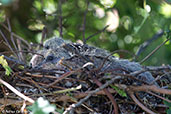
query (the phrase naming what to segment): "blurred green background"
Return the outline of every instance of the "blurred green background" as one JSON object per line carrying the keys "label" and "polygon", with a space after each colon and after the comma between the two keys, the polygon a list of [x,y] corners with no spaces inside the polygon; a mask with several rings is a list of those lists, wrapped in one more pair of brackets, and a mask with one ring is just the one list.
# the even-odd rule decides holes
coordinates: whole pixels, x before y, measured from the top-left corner
{"label": "blurred green background", "polygon": [[[60,35],[59,30],[59,24],[60,8],[61,6],[62,12],[62,16],[63,38],[68,39],[75,42],[83,38],[83,32],[85,31],[85,38],[86,38],[100,31],[109,24],[109,27],[104,31],[100,33],[89,39],[87,43],[110,51],[121,50],[127,50],[135,54],[141,44],[150,39],[155,35],[157,35],[158,39],[154,41],[138,56],[137,61],[140,61],[159,45],[166,40],[166,36],[158,37],[161,32],[171,30],[171,9],[170,0],[165,1],[159,0],[98,0],[0,0],[0,23],[6,23],[5,20],[8,16],[11,25],[12,31],[26,40],[30,42],[39,43],[41,39],[43,27],[47,27],[47,38]],[[171,64],[171,49],[170,42],[168,42],[163,46],[154,54],[146,61],[142,64],[151,65]],[[119,53],[120,57],[123,58],[130,59],[132,56],[126,53]],[[0,28],[7,37],[9,33],[5,31],[1,24]],[[1,45],[0,48],[1,48],[5,45]],[[86,18],[84,17],[86,12]],[[84,22],[85,24],[85,29],[84,29]],[[3,38],[0,36],[0,40]],[[60,6],[60,2],[62,2]]]}

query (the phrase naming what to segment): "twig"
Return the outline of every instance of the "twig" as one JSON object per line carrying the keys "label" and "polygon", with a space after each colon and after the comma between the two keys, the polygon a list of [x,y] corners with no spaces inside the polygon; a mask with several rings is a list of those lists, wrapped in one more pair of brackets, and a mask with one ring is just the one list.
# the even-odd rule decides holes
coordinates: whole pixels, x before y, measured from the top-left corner
{"label": "twig", "polygon": [[156,113],[152,111],[143,105],[135,96],[133,92],[128,92],[133,101],[140,107],[145,111],[149,113],[150,114],[156,114]]}
{"label": "twig", "polygon": [[[117,50],[115,50],[114,53],[112,52],[114,54],[115,53],[119,53],[122,52],[126,54],[128,54],[132,56],[131,58],[135,57],[137,56],[133,53],[127,50],[121,49]],[[124,57],[124,59],[125,59],[125,58]]]}
{"label": "twig", "polygon": [[[87,96],[88,94],[92,92],[93,91],[87,91],[89,92],[84,92],[72,93],[72,97],[78,99],[80,99]],[[66,95],[60,96],[56,96],[55,101],[69,101],[70,99],[70,95],[69,97],[66,93]],[[106,95],[106,93],[102,90],[101,90],[96,93],[94,94],[97,95]],[[108,91],[111,93],[116,93],[116,91],[114,89],[108,88]],[[53,92],[51,93],[47,92],[49,93],[44,93],[44,95],[53,95],[54,93]],[[42,96],[39,94],[33,94],[30,96]],[[42,83],[41,85],[43,85]]]}
{"label": "twig", "polygon": [[[116,74],[116,69],[113,69],[111,70],[112,74],[113,75],[105,77],[101,78],[104,79],[108,78],[109,79],[115,77],[116,75],[122,77],[130,78],[137,81],[141,82],[145,84],[149,84],[149,83],[143,80],[137,78],[136,76],[141,73],[143,72],[143,70],[139,72],[136,72],[131,74],[117,73]],[[102,72],[102,74],[105,73],[109,72],[107,70],[106,72]],[[100,72],[99,76],[101,74]],[[122,69],[121,68],[121,70],[122,70]],[[145,71],[144,70],[144,72],[145,72]]]}
{"label": "twig", "polygon": [[21,40],[17,39],[16,38],[18,46],[19,54],[18,53],[19,59],[20,61],[24,61],[26,64],[25,57],[23,55],[22,51],[21,53],[22,49]]}
{"label": "twig", "polygon": [[[103,90],[111,101],[113,105],[114,109],[114,113],[117,114],[118,114],[118,108],[117,104],[112,95],[108,90],[109,89],[104,88]],[[94,81],[99,87],[102,86],[102,83],[95,78],[93,79]]]}
{"label": "twig", "polygon": [[[97,71],[103,68],[103,67],[105,63],[108,59],[110,56],[114,56],[112,55],[118,52],[123,52],[127,53],[125,52],[130,53],[128,51],[122,50],[118,50],[114,51],[111,53],[106,57],[104,59],[102,62],[102,64],[97,68],[93,70]],[[132,55],[133,55],[133,54],[132,53]]]}
{"label": "twig", "polygon": [[[160,75],[155,78],[150,84],[151,85],[152,85],[164,76],[168,75],[169,74],[164,74],[162,75],[160,77]],[[171,75],[169,75],[169,76],[170,76]]]}
{"label": "twig", "polygon": [[152,91],[158,93],[171,95],[171,90],[170,89],[166,89],[160,88],[154,85],[144,85],[140,86],[129,86],[128,89],[129,90],[137,92],[140,91]]}
{"label": "twig", "polygon": [[[28,51],[22,50],[20,51],[15,51],[13,52],[18,52],[29,53],[36,54],[41,56],[44,57],[42,54],[31,51]],[[10,51],[4,51],[6,52],[1,52],[0,54],[7,54],[12,52]]]}
{"label": "twig", "polygon": [[7,39],[1,30],[0,29],[0,33],[2,37],[5,41],[7,44],[9,48],[16,57],[17,55],[14,51],[10,44],[9,43]]}
{"label": "twig", "polygon": [[101,30],[91,35],[85,39],[86,41],[100,33],[105,31],[107,27],[108,29],[109,25],[106,26]]}
{"label": "twig", "polygon": [[[22,38],[16,34],[12,32],[13,37],[14,36],[25,43],[29,48],[30,50],[31,48],[31,47],[29,43],[25,40],[23,39],[25,38]],[[0,23],[0,25],[4,27],[9,33],[10,31],[6,25]]]}
{"label": "twig", "polygon": [[38,49],[36,50],[40,50],[40,47],[43,46],[43,42],[46,37],[47,33],[47,28],[45,26],[42,31],[42,35],[40,43],[40,45],[38,45]]}
{"label": "twig", "polygon": [[84,98],[79,101],[78,103],[74,104],[73,104],[68,108],[65,110],[63,114],[66,114],[71,111],[71,113],[74,109],[74,108],[78,107],[84,102],[87,100],[94,94],[105,88],[111,84],[116,80],[120,78],[119,77],[115,77],[113,78],[109,81],[102,85],[102,86],[91,92]]}
{"label": "twig", "polygon": [[43,44],[43,42],[47,35],[47,30],[46,25],[43,29],[42,33],[41,44]]}
{"label": "twig", "polygon": [[144,62],[152,55],[162,46],[168,41],[171,39],[168,39],[166,40],[158,46],[148,55],[139,63],[142,64]]}
{"label": "twig", "polygon": [[59,28],[60,37],[63,38],[63,34],[62,21],[62,0],[58,0],[58,14],[59,22],[58,20]]}
{"label": "twig", "polygon": [[[8,30],[9,28],[10,36],[11,40],[13,45],[16,51],[17,50],[18,50],[15,42],[13,37],[12,32],[11,26],[8,18],[7,18]],[[19,60],[21,61],[21,59],[18,53],[16,55]]]}
{"label": "twig", "polygon": [[0,83],[2,83],[4,85],[13,92],[17,95],[24,99],[25,100],[31,102],[29,103],[34,103],[34,100],[28,97],[21,93],[9,84],[1,79],[0,78]]}
{"label": "twig", "polygon": [[0,43],[1,44],[5,41],[1,40]]}
{"label": "twig", "polygon": [[23,38],[12,32],[12,33],[15,37],[16,38],[23,42],[27,45],[30,50],[32,50],[32,48],[30,44],[25,40],[23,39],[25,38]]}
{"label": "twig", "polygon": [[164,34],[164,32],[165,31],[161,30],[157,32],[153,37],[146,41],[142,44],[140,45],[136,53],[136,57],[137,56],[136,58],[142,53],[142,51],[146,49],[147,47],[148,46],[154,41],[156,40]]}
{"label": "twig", "polygon": [[54,85],[60,81],[61,80],[62,80],[67,77],[70,76],[70,75],[76,73],[74,72],[78,72],[82,69],[78,69],[74,71],[67,72],[61,76],[56,80],[52,83],[46,86],[49,87],[50,87]]}
{"label": "twig", "polygon": [[148,93],[157,97],[170,103],[171,103],[171,100],[167,99],[156,94],[149,91],[146,93]]}
{"label": "twig", "polygon": [[[75,91],[81,89],[81,85],[78,86],[74,88],[74,87],[62,90],[55,91],[50,93],[46,93],[38,94],[38,96],[42,95],[45,96],[57,94],[65,93]],[[67,94],[65,97],[67,98]],[[34,94],[33,96],[35,96]],[[70,98],[70,97],[69,96],[69,98]],[[66,99],[65,98],[65,100],[66,100]]]}
{"label": "twig", "polygon": [[165,66],[146,66],[145,69],[147,69],[149,71],[156,71],[167,70],[171,70],[171,66],[169,65]]}
{"label": "twig", "polygon": [[84,13],[83,24],[83,29],[82,27],[83,31],[83,43],[86,44],[85,34],[86,24],[86,17],[88,10],[89,1],[87,0],[86,0],[87,4],[87,7]]}
{"label": "twig", "polygon": [[[15,104],[15,105],[20,106],[22,105],[23,101],[14,99],[11,99],[9,98],[10,99],[6,98],[8,99],[0,98],[0,104],[4,104],[5,105],[1,105],[0,108],[1,109],[3,108],[1,107],[3,107]],[[26,103],[27,105],[31,105],[33,103],[27,102]],[[3,103],[7,102],[6,103],[6,104]],[[0,110],[0,111],[1,111],[2,110]]]}
{"label": "twig", "polygon": [[[21,61],[15,59],[10,57],[8,57],[4,55],[4,58],[15,63],[23,65],[27,65]],[[2,55],[0,52],[0,57]]]}

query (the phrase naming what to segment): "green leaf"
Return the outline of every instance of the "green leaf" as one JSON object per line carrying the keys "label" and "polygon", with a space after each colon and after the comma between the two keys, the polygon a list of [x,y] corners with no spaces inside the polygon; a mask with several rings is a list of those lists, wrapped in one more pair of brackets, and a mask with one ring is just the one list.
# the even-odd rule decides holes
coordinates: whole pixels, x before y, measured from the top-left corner
{"label": "green leaf", "polygon": [[5,10],[0,10],[0,23],[4,22],[6,17],[5,12]]}
{"label": "green leaf", "polygon": [[171,114],[171,109],[168,109],[167,112],[167,114]]}
{"label": "green leaf", "polygon": [[165,105],[169,107],[170,108],[166,110],[166,112],[167,114],[171,114],[171,103],[167,102],[168,101],[163,101]]}
{"label": "green leaf", "polygon": [[8,65],[7,61],[5,60],[3,55],[1,56],[0,57],[0,63],[5,70],[6,72],[4,73],[8,76],[11,74],[12,70]]}
{"label": "green leaf", "polygon": [[120,55],[117,53],[115,53],[112,55],[118,58],[120,58]]}
{"label": "green leaf", "polygon": [[146,10],[141,8],[137,8],[137,13],[145,18],[149,16],[149,14]]}
{"label": "green leaf", "polygon": [[170,103],[166,101],[164,101],[165,106],[166,105],[170,107],[168,108],[171,108],[171,103]]}
{"label": "green leaf", "polygon": [[19,65],[18,68],[24,70],[24,66],[23,65]]}
{"label": "green leaf", "polygon": [[127,97],[127,95],[125,91],[121,89],[120,90],[117,86],[111,85],[112,88],[116,90],[119,95],[123,97]]}
{"label": "green leaf", "polygon": [[9,66],[3,68],[7,71],[4,73],[8,76],[11,74],[12,70]]}
{"label": "green leaf", "polygon": [[109,8],[111,8],[116,4],[117,0],[100,0],[100,2],[103,6],[104,4],[104,7]]}
{"label": "green leaf", "polygon": [[61,114],[63,114],[64,110],[65,109],[61,109],[57,108],[56,111]]}

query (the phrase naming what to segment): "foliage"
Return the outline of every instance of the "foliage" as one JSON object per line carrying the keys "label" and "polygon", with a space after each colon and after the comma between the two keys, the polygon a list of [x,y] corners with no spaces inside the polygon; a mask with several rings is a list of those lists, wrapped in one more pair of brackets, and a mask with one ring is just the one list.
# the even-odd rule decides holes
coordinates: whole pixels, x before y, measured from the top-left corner
{"label": "foliage", "polygon": [[[47,36],[48,38],[54,36],[59,36],[59,21],[60,17],[59,10],[59,1],[62,1],[62,15],[63,37],[70,40],[75,41],[79,39],[83,40],[83,35],[85,29],[85,38],[103,29],[106,25],[110,25],[109,26],[106,31],[99,33],[101,34],[96,35],[88,40],[89,44],[97,46],[112,51],[119,49],[123,49],[128,50],[133,53],[137,52],[138,48],[142,43],[151,38],[161,30],[165,31],[171,29],[170,18],[171,20],[171,5],[165,2],[159,0],[155,2],[152,0],[145,0],[141,1],[133,0],[88,0],[88,4],[85,0],[35,0],[8,0],[8,2],[4,3],[4,0],[1,0],[1,4],[0,21],[4,21],[4,17],[9,17],[13,31],[24,38],[31,42],[35,42],[40,43],[43,28],[46,27],[48,31]],[[166,53],[171,51],[171,47],[169,45],[165,45],[152,56],[145,64],[155,65],[166,64],[171,63],[170,57],[171,53]],[[140,61],[161,43],[165,40],[162,36],[156,40],[143,51],[138,58],[137,61]],[[121,52],[120,57],[123,58],[132,58]],[[84,18],[86,10],[87,10],[85,22],[84,22]],[[84,26],[83,23],[86,23],[84,30]]]}
{"label": "foliage", "polygon": [[[171,15],[171,5],[166,2],[159,0],[143,0],[139,1],[135,0],[0,0],[0,29],[4,32],[6,36],[9,36],[9,32],[6,32],[2,24],[6,24],[4,19],[9,18],[11,26],[12,31],[23,38],[29,41],[29,42],[40,43],[42,35],[42,31],[45,26],[47,29],[47,38],[54,36],[60,36],[60,25],[62,23],[63,35],[63,39],[68,39],[75,42],[84,37],[86,38],[100,31],[108,25],[110,26],[105,30],[94,36],[87,41],[87,43],[106,49],[112,52],[119,49],[128,50],[132,53],[136,53],[140,45],[149,40],[160,31],[166,31],[171,29],[171,23],[170,25]],[[161,48],[148,60],[147,60],[145,64],[152,65],[171,64],[170,54],[171,49],[170,42],[167,42],[166,45]],[[44,100],[40,98],[30,108],[33,114],[45,114],[55,110],[54,106],[49,104],[48,101]],[[161,37],[158,35],[159,38],[151,43],[138,57],[137,61],[140,61],[160,44],[167,39],[163,36]],[[0,55],[0,63],[6,71],[6,75],[10,75],[12,71],[4,57]],[[117,57],[131,59],[130,54],[120,53],[116,53]],[[119,95],[126,97],[126,93],[122,90],[115,86],[111,86],[118,92]],[[62,22],[60,23],[60,15],[62,16]],[[0,46],[0,51],[5,47]],[[0,45],[2,42],[1,43],[2,36],[0,36]],[[170,113],[170,107],[167,111],[167,113]],[[60,7],[61,7],[62,13],[60,14]],[[23,70],[23,65],[19,67]],[[164,103],[169,106],[171,104]],[[49,108],[51,110],[44,110]],[[62,113],[63,110],[59,109]],[[62,2],[62,5],[59,4]]]}
{"label": "foliage", "polygon": [[118,88],[117,86],[111,85],[112,88],[116,90],[119,95],[123,97],[127,97],[127,95],[125,91]]}
{"label": "foliage", "polygon": [[8,65],[7,61],[5,60],[3,55],[1,55],[0,58],[0,63],[3,67],[5,70],[5,74],[8,76],[11,74],[12,70]]}
{"label": "foliage", "polygon": [[171,113],[171,103],[170,103],[166,101],[164,101],[164,104],[170,108],[166,110],[166,113],[169,114]]}
{"label": "foliage", "polygon": [[50,104],[49,103],[47,100],[45,100],[41,97],[39,98],[38,99],[32,106],[28,107],[27,107],[30,111],[31,109],[31,114],[49,114],[51,112],[55,111],[55,106]]}

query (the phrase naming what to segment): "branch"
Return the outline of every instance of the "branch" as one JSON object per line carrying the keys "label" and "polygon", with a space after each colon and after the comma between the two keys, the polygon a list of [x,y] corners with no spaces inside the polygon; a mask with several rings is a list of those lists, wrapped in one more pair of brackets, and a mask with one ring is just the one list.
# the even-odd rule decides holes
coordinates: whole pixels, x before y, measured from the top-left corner
{"label": "branch", "polygon": [[153,37],[146,41],[142,44],[140,45],[136,53],[136,56],[139,56],[142,52],[142,51],[146,49],[147,47],[148,46],[153,42],[163,35],[165,33],[163,32],[165,31],[161,30],[157,32]]}
{"label": "branch", "polygon": [[[12,35],[25,43],[29,48],[30,49],[32,49],[31,45],[25,40],[23,39],[25,38],[22,38],[16,34],[12,32],[11,33]],[[0,23],[1,26],[5,28],[9,33],[10,31],[6,25]]]}
{"label": "branch", "polygon": [[14,51],[9,42],[1,30],[0,29],[0,33],[2,37],[5,41],[7,44],[7,45],[11,51],[12,51],[15,56],[17,56],[17,55]]}
{"label": "branch", "polygon": [[138,91],[152,91],[158,93],[171,95],[171,90],[170,89],[166,89],[160,88],[154,85],[144,85],[140,86],[130,86],[128,87],[128,91],[131,91],[129,90],[137,92]]}
{"label": "branch", "polygon": [[157,114],[146,107],[137,99],[133,93],[134,92],[129,92],[129,94],[133,101],[140,107],[145,111],[149,113],[150,114]]}
{"label": "branch", "polygon": [[9,84],[1,79],[0,78],[0,83],[2,83],[4,85],[13,92],[17,95],[25,100],[31,102],[29,103],[33,103],[36,102],[32,99],[28,97],[21,93]]}
{"label": "branch", "polygon": [[144,62],[150,57],[158,50],[160,50],[158,49],[166,43],[166,42],[170,40],[171,39],[168,39],[166,40],[158,46],[148,55],[142,60],[141,59],[140,64],[142,64]]}
{"label": "branch", "polygon": [[101,30],[91,35],[85,39],[86,41],[100,33],[105,31],[107,27],[108,29],[109,25],[106,26]]}
{"label": "branch", "polygon": [[[8,30],[9,28],[10,36],[11,40],[13,45],[16,51],[17,50],[18,50],[15,42],[13,37],[10,23],[8,18],[7,18]],[[19,53],[16,54],[16,55],[19,60],[21,61],[22,60],[19,55]],[[8,43],[8,45],[9,45],[9,44]]]}
{"label": "branch", "polygon": [[[108,90],[109,89],[104,88],[103,90],[111,101],[113,105],[114,109],[114,113],[117,114],[118,114],[118,108],[117,104],[112,95]],[[94,81],[99,87],[102,86],[102,83],[98,80],[95,78],[93,79]]]}
{"label": "branch", "polygon": [[86,0],[87,4],[87,7],[84,13],[83,24],[83,43],[86,44],[85,34],[85,30],[86,26],[85,28],[86,24],[86,17],[88,10],[89,1],[87,0]]}
{"label": "branch", "polygon": [[94,94],[105,88],[111,84],[116,80],[120,78],[119,77],[115,77],[113,78],[109,81],[102,85],[102,86],[91,92],[84,98],[79,101],[78,103],[70,105],[69,108],[66,109],[63,114],[68,114],[66,113],[71,112],[75,109],[74,108],[78,107],[84,102],[87,100]]}
{"label": "branch", "polygon": [[63,38],[63,34],[62,23],[62,0],[58,0],[58,14],[59,22],[58,20],[59,28],[60,37]]}
{"label": "branch", "polygon": [[171,100],[167,99],[156,94],[152,92],[148,91],[147,93],[148,93],[159,98],[168,102],[171,103]]}

